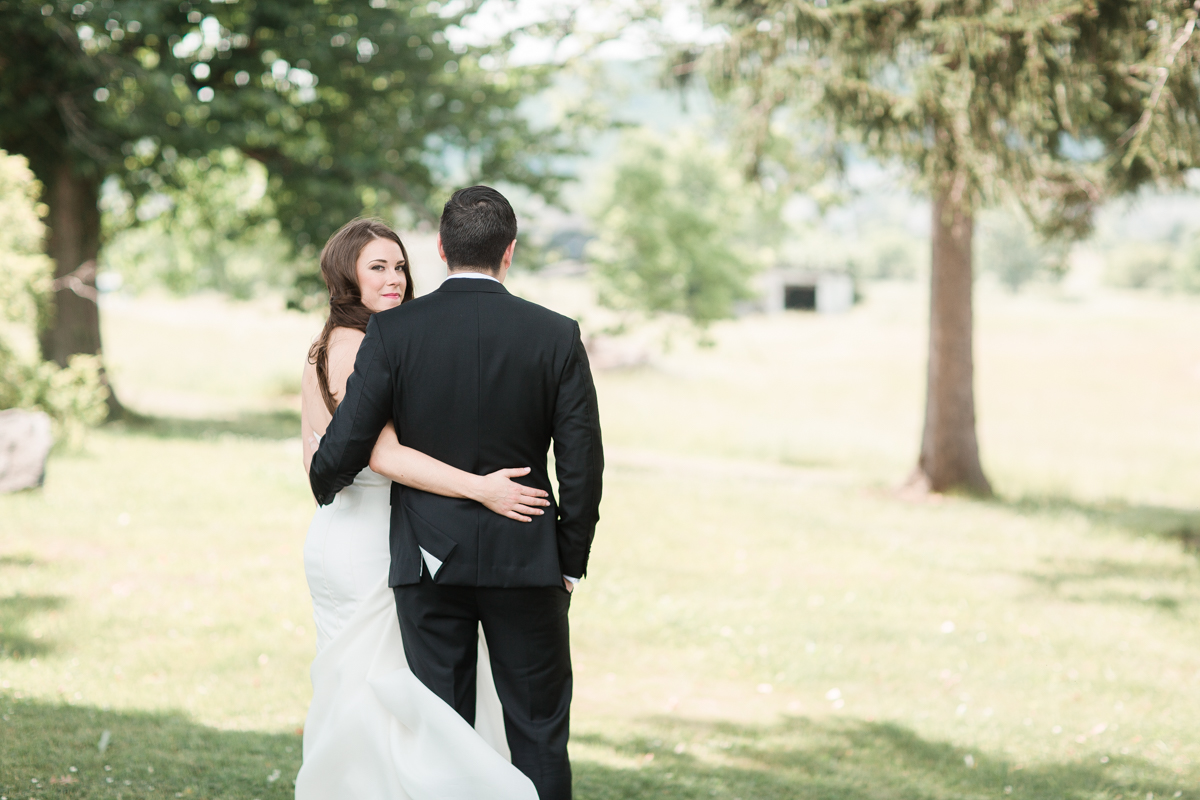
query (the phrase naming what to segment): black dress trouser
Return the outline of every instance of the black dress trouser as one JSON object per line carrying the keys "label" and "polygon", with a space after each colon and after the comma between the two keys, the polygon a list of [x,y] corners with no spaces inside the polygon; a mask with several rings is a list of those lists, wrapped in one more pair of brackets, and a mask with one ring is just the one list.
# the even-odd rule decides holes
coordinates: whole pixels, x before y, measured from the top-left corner
{"label": "black dress trouser", "polygon": [[393,587],[407,661],[417,678],[473,725],[476,711],[476,670],[479,624],[486,636],[496,688],[504,710],[505,728],[514,766],[531,779],[541,800],[570,800],[572,793],[567,747],[573,679],[570,659],[568,613],[571,596],[564,586],[516,588],[446,586],[435,583],[425,570],[418,584]]}

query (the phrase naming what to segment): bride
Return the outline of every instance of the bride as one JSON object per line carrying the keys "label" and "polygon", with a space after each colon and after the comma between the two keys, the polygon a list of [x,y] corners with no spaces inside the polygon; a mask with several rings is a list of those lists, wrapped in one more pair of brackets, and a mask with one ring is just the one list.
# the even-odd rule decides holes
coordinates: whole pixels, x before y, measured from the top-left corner
{"label": "bride", "polygon": [[[484,476],[466,473],[399,444],[390,422],[378,439],[369,466],[330,505],[317,508],[304,545],[304,565],[314,607],[318,651],[311,669],[313,697],[303,734],[303,764],[296,780],[296,800],[468,800],[537,800],[533,784],[510,763],[502,710],[492,679],[486,644],[480,632],[475,728],[415,678],[407,666],[392,590],[388,589],[390,488],[392,481],[437,494],[474,500],[495,512],[524,522],[543,512],[545,493],[510,480],[528,473],[528,468],[503,470]],[[382,222],[360,218],[347,224],[330,238],[320,257],[321,274],[330,292],[330,316],[309,354],[302,381],[302,432],[306,470],[343,392],[371,314],[391,309],[414,297],[408,258],[399,236]]]}

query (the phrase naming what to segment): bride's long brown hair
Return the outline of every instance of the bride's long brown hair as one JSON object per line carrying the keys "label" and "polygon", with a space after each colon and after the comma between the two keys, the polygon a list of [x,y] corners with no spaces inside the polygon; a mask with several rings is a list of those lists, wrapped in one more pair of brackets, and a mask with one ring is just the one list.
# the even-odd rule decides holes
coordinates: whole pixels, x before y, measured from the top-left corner
{"label": "bride's long brown hair", "polygon": [[364,246],[374,239],[390,239],[400,247],[404,260],[402,267],[406,280],[406,286],[401,303],[413,300],[414,292],[407,251],[398,234],[379,219],[361,218],[347,223],[330,238],[322,250],[320,258],[320,271],[330,295],[330,310],[328,318],[319,336],[310,348],[308,359],[316,368],[319,386],[324,403],[331,414],[336,411],[337,402],[330,388],[328,373],[328,350],[331,334],[335,328],[343,327],[365,332],[369,320],[373,312],[363,304],[357,277],[356,262]]}

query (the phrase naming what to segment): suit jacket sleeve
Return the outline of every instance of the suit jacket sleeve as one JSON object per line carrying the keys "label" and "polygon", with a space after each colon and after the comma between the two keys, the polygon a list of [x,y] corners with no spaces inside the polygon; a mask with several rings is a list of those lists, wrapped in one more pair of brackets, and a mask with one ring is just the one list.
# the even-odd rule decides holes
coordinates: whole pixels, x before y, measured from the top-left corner
{"label": "suit jacket sleeve", "polygon": [[352,482],[360,471],[368,465],[371,453],[378,436],[392,415],[394,390],[390,368],[376,319],[372,317],[367,326],[366,333],[357,353],[353,372],[347,382],[345,393],[312,460],[309,475],[312,492],[320,505],[330,504],[338,492]]}
{"label": "suit jacket sleeve", "polygon": [[553,427],[554,450],[559,488],[557,534],[560,564],[563,574],[575,577],[585,576],[589,553],[599,515],[598,511],[602,492],[603,453],[596,394],[586,353],[577,323],[574,327],[572,348],[562,373],[554,414]]}

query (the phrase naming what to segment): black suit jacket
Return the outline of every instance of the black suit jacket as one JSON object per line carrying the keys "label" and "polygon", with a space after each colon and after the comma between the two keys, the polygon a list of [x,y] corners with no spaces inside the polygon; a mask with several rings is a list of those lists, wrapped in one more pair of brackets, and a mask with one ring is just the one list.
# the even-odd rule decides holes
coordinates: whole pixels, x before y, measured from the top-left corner
{"label": "black suit jacket", "polygon": [[577,322],[512,295],[497,281],[458,277],[445,282],[436,292],[371,317],[343,398],[312,461],[309,481],[319,504],[327,504],[367,466],[376,438],[388,420],[393,420],[400,442],[460,469],[481,475],[506,467],[531,467],[531,473],[520,482],[551,492],[546,456],[552,439],[560,494],[543,515],[526,524],[497,515],[474,501],[448,498],[392,484],[390,586],[418,583],[422,568],[420,547],[443,562],[435,581],[451,585],[517,587],[560,585],[563,575],[584,576],[598,515],[603,459],[596,394]]}

